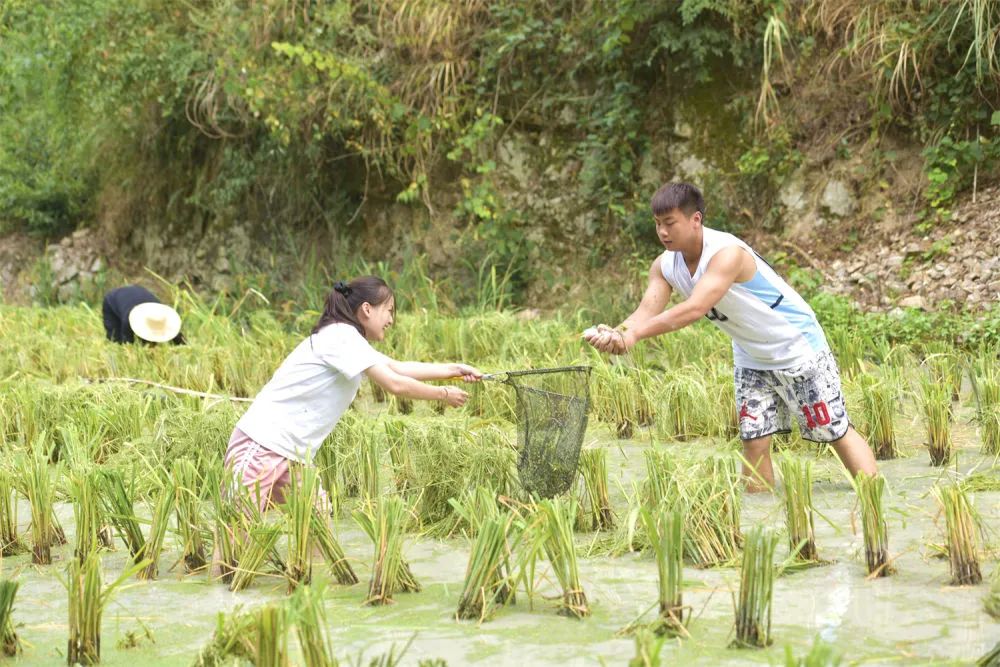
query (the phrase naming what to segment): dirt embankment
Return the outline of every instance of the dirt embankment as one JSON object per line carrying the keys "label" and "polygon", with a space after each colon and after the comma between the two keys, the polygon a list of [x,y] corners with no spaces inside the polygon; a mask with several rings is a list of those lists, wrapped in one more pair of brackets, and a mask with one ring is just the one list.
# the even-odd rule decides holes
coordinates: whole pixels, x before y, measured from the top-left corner
{"label": "dirt embankment", "polygon": [[854,249],[829,259],[819,268],[826,276],[826,289],[848,296],[866,309],[883,311],[902,306],[933,310],[948,307],[986,308],[997,302],[1000,294],[1000,184],[978,191],[973,202],[971,194],[955,208],[950,222],[936,226],[923,235],[909,228],[874,223],[860,235]]}
{"label": "dirt embankment", "polygon": [[40,240],[21,233],[12,233],[0,237],[0,296],[6,302],[23,302],[30,293],[27,277],[44,250],[44,243]]}
{"label": "dirt embankment", "polygon": [[[955,209],[951,220],[920,235],[911,223],[897,220],[877,222],[855,220],[853,226],[857,238],[852,247],[836,249],[820,258],[784,237],[752,238],[753,243],[768,252],[785,251],[799,264],[818,270],[824,277],[824,288],[851,298],[867,310],[885,311],[900,307],[913,307],[928,310],[966,306],[975,309],[987,308],[1000,299],[1000,184],[976,192],[975,202],[969,194]],[[72,299],[84,282],[95,279],[100,272],[111,269],[117,278],[137,272],[135,258],[125,257],[95,230],[80,230],[48,245],[38,239],[17,233],[0,237],[0,277],[3,299],[9,303],[29,303],[39,288],[32,282],[49,281],[44,288],[61,300]]]}

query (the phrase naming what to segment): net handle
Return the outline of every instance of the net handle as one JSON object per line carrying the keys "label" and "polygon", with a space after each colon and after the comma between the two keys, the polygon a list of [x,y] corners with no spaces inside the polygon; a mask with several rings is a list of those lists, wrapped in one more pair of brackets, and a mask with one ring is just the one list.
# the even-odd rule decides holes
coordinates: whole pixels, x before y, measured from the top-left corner
{"label": "net handle", "polygon": [[485,381],[491,381],[508,382],[511,378],[529,375],[535,375],[574,371],[584,371],[589,375],[592,369],[592,366],[582,365],[551,368],[505,371],[496,372],[483,375],[481,379]]}

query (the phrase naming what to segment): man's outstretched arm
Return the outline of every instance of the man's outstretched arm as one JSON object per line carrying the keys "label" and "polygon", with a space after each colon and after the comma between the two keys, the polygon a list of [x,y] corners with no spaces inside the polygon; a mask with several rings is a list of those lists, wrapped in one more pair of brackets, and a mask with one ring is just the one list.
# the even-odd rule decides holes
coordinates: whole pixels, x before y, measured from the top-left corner
{"label": "man's outstretched arm", "polygon": [[672,295],[672,288],[663,276],[660,270],[660,256],[651,265],[648,275],[648,284],[645,292],[637,308],[615,329],[603,324],[597,326],[596,331],[584,334],[585,339],[597,349],[603,352],[617,354],[622,354],[625,350],[621,345],[621,339],[617,332],[631,329],[642,323],[646,322],[663,312]]}
{"label": "man's outstretched arm", "polygon": [[619,335],[620,343],[619,347],[626,351],[638,341],[678,330],[696,321],[707,314],[719,301],[730,287],[741,278],[748,281],[756,269],[752,258],[742,249],[734,246],[719,251],[709,263],[704,275],[697,283],[691,295],[682,302],[655,316],[626,329]]}

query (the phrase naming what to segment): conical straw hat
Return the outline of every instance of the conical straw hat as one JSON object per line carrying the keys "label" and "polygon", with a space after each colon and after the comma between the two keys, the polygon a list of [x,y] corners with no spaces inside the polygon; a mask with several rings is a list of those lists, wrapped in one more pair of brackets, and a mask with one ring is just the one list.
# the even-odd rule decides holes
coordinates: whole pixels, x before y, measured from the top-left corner
{"label": "conical straw hat", "polygon": [[172,307],[159,303],[150,302],[136,305],[129,314],[129,324],[135,335],[148,342],[160,343],[169,341],[175,338],[181,329],[181,320],[179,315]]}

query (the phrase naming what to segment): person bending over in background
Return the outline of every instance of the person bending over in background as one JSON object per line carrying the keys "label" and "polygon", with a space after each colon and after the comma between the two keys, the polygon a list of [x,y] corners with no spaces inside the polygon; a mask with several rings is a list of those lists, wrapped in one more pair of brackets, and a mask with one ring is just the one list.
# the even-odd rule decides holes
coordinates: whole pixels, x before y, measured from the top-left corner
{"label": "person bending over in background", "polygon": [[[584,337],[596,350],[622,355],[640,340],[678,330],[705,316],[733,339],[735,391],[748,491],[761,491],[773,486],[774,478],[770,454],[771,435],[790,432],[793,413],[803,439],[830,444],[851,474],[877,472],[874,456],[866,440],[851,427],[841,389],[839,370],[817,318],[806,302],[746,243],[730,234],[704,227],[705,203],[699,190],[690,184],[670,183],[660,187],[651,200],[656,232],[666,250],[650,266],[648,287],[637,309],[616,329],[603,324],[584,333]],[[680,292],[685,300],[664,311],[674,290]]]}
{"label": "person bending over in background", "polygon": [[103,321],[107,339],[117,343],[134,343],[136,338],[149,343],[163,343],[184,344],[185,340],[181,332],[181,319],[177,312],[171,307],[161,303],[149,290],[137,285],[130,285],[111,290],[104,296],[102,309]]}

